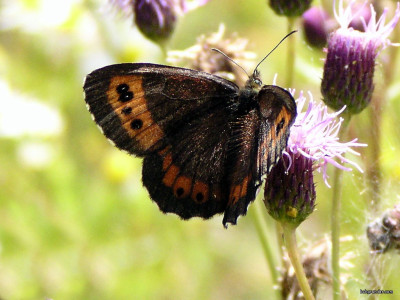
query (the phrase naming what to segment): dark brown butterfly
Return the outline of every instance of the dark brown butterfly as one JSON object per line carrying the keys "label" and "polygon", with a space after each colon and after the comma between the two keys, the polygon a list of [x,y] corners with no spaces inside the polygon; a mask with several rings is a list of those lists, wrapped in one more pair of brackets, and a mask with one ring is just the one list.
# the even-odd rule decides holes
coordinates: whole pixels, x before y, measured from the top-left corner
{"label": "dark brown butterfly", "polygon": [[106,137],[120,149],[144,158],[142,176],[144,186],[148,189],[150,196],[164,213],[174,213],[185,219],[196,217],[208,218],[219,213],[224,213],[223,224],[236,224],[238,216],[245,215],[250,202],[254,200],[262,179],[277,162],[286,146],[290,127],[293,123],[296,115],[295,101],[289,92],[277,86],[262,84],[256,70],[249,79],[245,87],[241,89],[234,83],[217,76],[199,71],[162,65],[135,63],[127,63],[108,66],[94,71],[87,76],[84,86],[86,100],[89,110]]}

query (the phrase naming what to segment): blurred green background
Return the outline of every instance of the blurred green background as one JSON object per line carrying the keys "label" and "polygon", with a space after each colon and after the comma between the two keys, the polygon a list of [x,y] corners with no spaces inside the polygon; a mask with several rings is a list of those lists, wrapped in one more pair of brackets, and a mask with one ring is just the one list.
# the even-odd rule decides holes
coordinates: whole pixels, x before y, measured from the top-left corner
{"label": "blurred green background", "polygon": [[[118,62],[144,62],[165,63],[163,53],[158,46],[145,39],[134,27],[131,19],[123,17],[105,1],[75,0],[16,0],[0,1],[0,298],[8,299],[271,299],[273,286],[253,221],[254,205],[249,208],[249,216],[239,219],[238,225],[223,229],[221,215],[205,222],[199,219],[182,221],[174,215],[162,215],[141,184],[141,160],[124,154],[109,144],[92,121],[84,103],[82,85],[85,75],[97,68]],[[215,32],[221,22],[225,23],[227,36],[234,32],[249,40],[249,50],[256,52],[260,59],[288,32],[285,19],[274,15],[264,1],[256,0],[239,1],[213,0],[206,5],[182,17],[169,44],[170,49],[181,50],[193,45],[200,34]],[[342,252],[349,264],[343,266],[346,289],[352,299],[367,299],[359,294],[359,289],[370,288],[364,271],[369,268],[377,268],[382,287],[398,293],[386,299],[400,299],[400,285],[396,270],[400,267],[398,253],[388,254],[370,262],[365,231],[367,223],[381,214],[367,211],[368,189],[364,174],[355,171],[345,174],[342,235],[353,238],[343,243]],[[381,162],[383,166],[382,211],[399,201],[400,166],[397,158],[400,144],[400,135],[396,125],[400,111],[398,71],[396,82],[388,92],[388,108],[384,113]],[[301,31],[296,38],[296,61],[295,86],[297,90],[311,90],[315,99],[320,99],[319,87],[324,53],[306,46]],[[317,177],[317,209],[298,231],[299,244],[302,251],[329,234],[330,189],[326,188],[321,177]],[[284,81],[286,51],[284,43],[261,67],[264,83],[271,83],[274,75],[278,72],[278,83]],[[353,119],[351,135],[360,137],[360,142],[367,142],[369,133],[362,130],[369,121],[369,110]],[[273,221],[267,220],[269,226],[268,239],[278,253]],[[368,160],[368,150],[363,150],[361,158],[349,156],[364,168],[363,158]],[[382,75],[378,64],[378,82]]]}

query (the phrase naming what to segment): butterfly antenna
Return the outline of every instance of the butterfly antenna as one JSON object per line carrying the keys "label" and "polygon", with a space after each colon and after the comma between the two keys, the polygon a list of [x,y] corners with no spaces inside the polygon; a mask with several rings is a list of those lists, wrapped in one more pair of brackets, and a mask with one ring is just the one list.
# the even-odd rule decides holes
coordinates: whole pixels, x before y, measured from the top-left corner
{"label": "butterfly antenna", "polygon": [[259,62],[254,70],[253,74],[255,74],[257,70],[257,69],[262,62],[279,46],[284,40],[294,33],[298,31],[296,30],[293,31],[289,33],[283,38],[281,40],[265,57]]}
{"label": "butterfly antenna", "polygon": [[250,77],[244,68],[241,66],[226,54],[220,50],[215,48],[210,49],[214,51],[215,51],[221,54],[230,61],[236,65],[245,72],[245,74],[249,77]]}

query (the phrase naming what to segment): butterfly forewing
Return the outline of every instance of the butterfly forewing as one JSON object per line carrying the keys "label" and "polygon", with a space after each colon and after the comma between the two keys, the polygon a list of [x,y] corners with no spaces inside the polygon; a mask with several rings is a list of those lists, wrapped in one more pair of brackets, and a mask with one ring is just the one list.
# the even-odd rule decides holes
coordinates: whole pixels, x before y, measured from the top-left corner
{"label": "butterfly forewing", "polygon": [[88,75],[84,84],[85,100],[94,119],[106,136],[119,148],[135,155],[143,156],[161,149],[167,145],[169,140],[188,123],[200,115],[207,114],[210,108],[219,104],[218,102],[227,102],[226,98],[234,97],[238,91],[237,86],[226,80],[210,74],[186,69],[148,64],[119,64],[105,67],[97,70]]}

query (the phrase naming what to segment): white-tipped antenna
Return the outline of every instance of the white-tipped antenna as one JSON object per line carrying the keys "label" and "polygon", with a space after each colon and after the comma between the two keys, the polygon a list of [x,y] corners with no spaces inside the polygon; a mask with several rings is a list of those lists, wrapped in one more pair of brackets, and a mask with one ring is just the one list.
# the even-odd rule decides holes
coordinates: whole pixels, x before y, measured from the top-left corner
{"label": "white-tipped antenna", "polygon": [[294,33],[298,31],[296,30],[293,31],[289,33],[283,38],[281,40],[265,57],[259,62],[254,70],[253,75],[256,73],[257,69],[262,62],[279,46],[284,40]]}
{"label": "white-tipped antenna", "polygon": [[225,57],[230,61],[236,65],[243,70],[248,77],[250,77],[244,68],[237,63],[231,58],[223,52],[221,50],[214,48],[210,49],[214,51],[215,51],[221,54]]}

